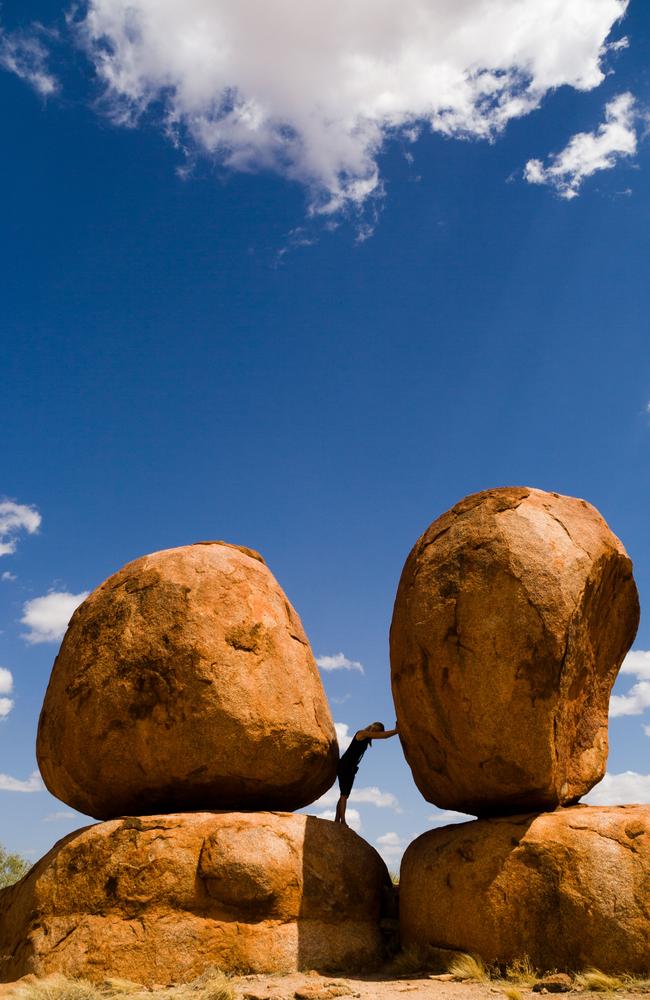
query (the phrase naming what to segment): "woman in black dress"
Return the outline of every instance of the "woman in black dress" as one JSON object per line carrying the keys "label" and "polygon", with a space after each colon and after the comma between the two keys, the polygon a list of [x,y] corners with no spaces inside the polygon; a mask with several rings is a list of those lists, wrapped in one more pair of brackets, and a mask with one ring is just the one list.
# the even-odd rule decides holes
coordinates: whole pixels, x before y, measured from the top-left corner
{"label": "woman in black dress", "polygon": [[398,734],[397,724],[394,730],[386,730],[382,722],[376,722],[363,729],[356,732],[349,746],[340,758],[337,771],[340,791],[340,795],[336,809],[335,822],[347,825],[345,818],[347,803],[360,762],[366,750],[371,744],[373,739],[386,739]]}

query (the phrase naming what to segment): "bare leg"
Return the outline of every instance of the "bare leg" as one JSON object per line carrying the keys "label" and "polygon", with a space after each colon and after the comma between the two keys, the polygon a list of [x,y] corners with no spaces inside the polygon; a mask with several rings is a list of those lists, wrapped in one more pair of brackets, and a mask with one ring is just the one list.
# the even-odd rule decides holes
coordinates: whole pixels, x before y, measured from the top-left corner
{"label": "bare leg", "polygon": [[346,812],[347,800],[347,796],[340,795],[336,808],[335,822],[347,825],[345,817]]}

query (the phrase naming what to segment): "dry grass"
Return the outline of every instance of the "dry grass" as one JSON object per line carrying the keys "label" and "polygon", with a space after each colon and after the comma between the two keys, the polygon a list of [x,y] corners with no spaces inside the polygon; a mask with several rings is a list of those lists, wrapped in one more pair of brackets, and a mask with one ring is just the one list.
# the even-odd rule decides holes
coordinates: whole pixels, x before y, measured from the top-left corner
{"label": "dry grass", "polygon": [[487,969],[480,957],[469,954],[461,953],[454,958],[449,965],[448,972],[457,979],[463,981],[470,981],[484,983],[488,981],[490,977]]}
{"label": "dry grass", "polygon": [[84,979],[70,979],[62,975],[55,975],[45,979],[18,987],[13,995],[19,1000],[102,1000],[102,993],[100,989]]}
{"label": "dry grass", "polygon": [[526,955],[513,961],[506,966],[505,978],[508,982],[518,986],[531,987],[538,981],[539,975]]}
{"label": "dry grass", "polygon": [[523,1000],[522,994],[518,987],[513,985],[509,985],[502,988],[502,991],[507,1000]]}
{"label": "dry grass", "polygon": [[430,958],[429,949],[420,945],[409,945],[400,951],[394,957],[389,964],[388,968],[390,975],[397,977],[402,976],[406,976],[417,973],[429,968],[431,963]]}
{"label": "dry grass", "polygon": [[612,992],[624,988],[626,984],[618,977],[610,975],[594,968],[592,968],[576,976],[576,982],[582,989],[597,992]]}

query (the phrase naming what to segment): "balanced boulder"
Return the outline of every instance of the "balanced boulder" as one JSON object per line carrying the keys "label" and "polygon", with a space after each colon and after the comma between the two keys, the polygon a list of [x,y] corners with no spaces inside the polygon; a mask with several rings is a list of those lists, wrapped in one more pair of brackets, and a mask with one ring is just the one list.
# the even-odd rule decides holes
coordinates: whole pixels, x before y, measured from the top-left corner
{"label": "balanced boulder", "polygon": [[592,966],[604,971],[649,972],[650,963],[650,806],[633,805],[616,807],[577,806],[543,814],[473,821],[426,832],[410,844],[403,858],[400,881],[400,911],[402,943],[438,946],[478,954],[487,962],[507,963],[527,956],[537,969],[577,970]]}
{"label": "balanced boulder", "polygon": [[574,803],[603,777],[608,748],[607,723],[610,692],[623,658],[637,633],[639,606],[631,563],[623,547],[594,507],[582,500],[529,488],[500,488],[469,496],[435,521],[417,542],[406,561],[397,593],[391,630],[392,685],[403,749],[421,794],[436,805],[481,816],[539,810]]}
{"label": "balanced boulder", "polygon": [[87,815],[103,819],[124,815],[203,809],[297,809],[317,799],[335,780],[338,752],[334,728],[316,664],[300,620],[260,555],[252,551],[218,541],[162,551],[132,561],[95,590],[74,613],[52,671],[39,723],[37,757],[45,783],[55,796]]}
{"label": "balanced boulder", "polygon": [[31,972],[41,976],[57,972],[98,982],[110,976],[146,984],[190,981],[212,965],[226,971],[277,971],[353,969],[375,965],[383,959],[382,908],[392,888],[386,866],[375,850],[348,828],[309,816],[284,813],[195,813],[114,820],[86,828],[63,839],[19,883],[0,892],[0,981],[11,981]]}

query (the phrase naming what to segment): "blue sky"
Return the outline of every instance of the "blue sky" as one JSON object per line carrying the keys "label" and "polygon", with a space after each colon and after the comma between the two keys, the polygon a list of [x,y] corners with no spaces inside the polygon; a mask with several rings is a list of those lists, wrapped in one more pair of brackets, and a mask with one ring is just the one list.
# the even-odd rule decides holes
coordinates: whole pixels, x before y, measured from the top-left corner
{"label": "blue sky", "polygon": [[[6,531],[0,569],[0,668],[0,757],[0,843],[36,857],[81,821],[31,780],[37,719],[67,605],[57,594],[81,595],[139,554],[206,538],[222,538],[260,550],[303,619],[317,658],[341,653],[364,668],[322,671],[336,722],[353,730],[377,717],[392,724],[387,634],[397,582],[406,555],[427,524],[464,495],[492,485],[525,484],[586,498],[597,506],[632,555],[643,608],[635,650],[650,649],[645,607],[650,597],[649,541],[650,354],[648,349],[650,208],[649,76],[650,12],[640,0],[535,0],[483,5],[489,20],[482,24],[475,0],[360,4],[353,15],[276,0],[274,26],[257,23],[248,0],[233,10],[202,0],[159,0],[153,25],[151,0],[134,0],[126,25],[123,0],[95,0],[66,21],[64,3],[4,1],[0,13],[0,116],[4,145],[0,173],[2,498],[41,515]],[[357,804],[363,834],[395,864],[401,845],[440,819],[416,791],[396,740],[376,745],[364,760],[357,787],[380,789]],[[597,801],[649,800],[650,666],[637,656],[617,683],[616,694],[634,693],[611,723],[610,775]],[[216,41],[232,42],[223,60]]]}

